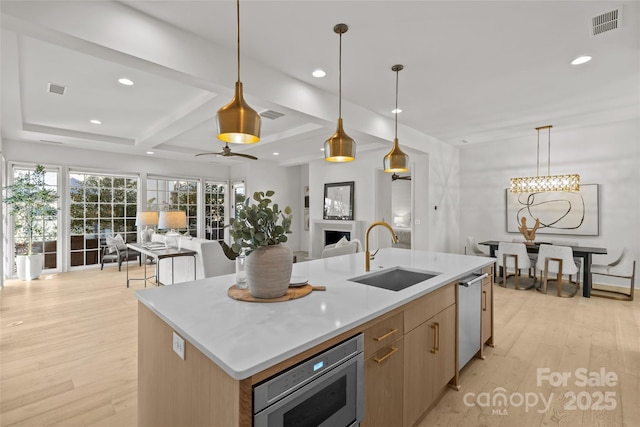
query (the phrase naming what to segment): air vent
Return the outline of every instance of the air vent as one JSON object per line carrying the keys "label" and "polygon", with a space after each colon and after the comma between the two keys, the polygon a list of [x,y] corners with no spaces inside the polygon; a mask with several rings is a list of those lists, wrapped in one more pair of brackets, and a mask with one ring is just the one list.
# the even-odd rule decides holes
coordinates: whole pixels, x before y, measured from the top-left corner
{"label": "air vent", "polygon": [[64,86],[51,83],[48,83],[48,91],[49,93],[53,93],[61,95],[65,95],[64,94],[67,88]]}
{"label": "air vent", "polygon": [[280,117],[284,116],[284,114],[271,110],[267,110],[259,114],[261,115],[261,116],[269,119],[274,120]]}
{"label": "air vent", "polygon": [[40,142],[48,143],[53,144],[60,145],[64,144],[62,142],[47,140],[40,140]]}
{"label": "air vent", "polygon": [[610,10],[592,18],[592,35],[594,36],[610,31],[617,29],[619,27],[621,19],[621,8],[615,8],[617,9]]}

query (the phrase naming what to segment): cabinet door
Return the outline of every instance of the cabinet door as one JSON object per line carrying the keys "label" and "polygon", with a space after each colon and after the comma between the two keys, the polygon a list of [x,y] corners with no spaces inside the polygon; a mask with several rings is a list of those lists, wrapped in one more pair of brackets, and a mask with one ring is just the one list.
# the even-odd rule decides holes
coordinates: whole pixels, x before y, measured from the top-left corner
{"label": "cabinet door", "polygon": [[404,405],[404,426],[412,426],[424,413],[451,379],[455,376],[456,338],[456,316],[455,305],[451,305],[405,335]]}
{"label": "cabinet door", "polygon": [[405,356],[404,360],[405,368],[404,372],[403,411],[404,426],[407,427],[413,425],[434,398],[431,383],[433,373],[432,368],[433,364],[430,356],[430,352],[433,348],[433,332],[429,321],[423,323],[405,335],[404,339],[405,343]]}
{"label": "cabinet door", "polygon": [[487,280],[487,283],[483,283],[482,287],[481,312],[482,330],[481,342],[483,346],[486,343],[493,346],[493,307],[492,282]]}
{"label": "cabinet door", "polygon": [[432,325],[432,334],[436,334],[432,341],[436,344],[436,353],[430,352],[433,362],[433,376],[431,381],[433,398],[435,399],[455,375],[456,341],[456,314],[455,305],[452,305],[435,316],[428,322]]}
{"label": "cabinet door", "polygon": [[403,401],[404,340],[401,338],[390,345],[384,348],[365,360],[365,415],[361,427],[378,427],[401,426],[403,413]]}

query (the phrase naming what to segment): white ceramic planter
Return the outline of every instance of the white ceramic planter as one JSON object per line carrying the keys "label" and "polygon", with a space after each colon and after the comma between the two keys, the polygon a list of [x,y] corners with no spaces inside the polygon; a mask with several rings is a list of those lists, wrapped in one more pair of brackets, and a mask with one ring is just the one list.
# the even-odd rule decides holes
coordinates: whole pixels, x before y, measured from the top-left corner
{"label": "white ceramic planter", "polygon": [[292,253],[290,249],[282,244],[261,247],[253,251],[246,259],[247,278],[250,293],[257,298],[276,298],[285,295],[289,287],[292,269]]}
{"label": "white ceramic planter", "polygon": [[36,279],[39,277],[43,269],[44,261],[44,254],[35,254],[33,255],[17,255],[16,260],[17,274],[19,279],[23,281],[28,281]]}

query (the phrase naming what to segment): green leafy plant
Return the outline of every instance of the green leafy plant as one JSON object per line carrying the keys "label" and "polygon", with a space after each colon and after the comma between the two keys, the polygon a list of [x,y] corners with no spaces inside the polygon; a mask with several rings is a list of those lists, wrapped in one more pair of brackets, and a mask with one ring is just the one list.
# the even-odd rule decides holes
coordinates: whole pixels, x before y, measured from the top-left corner
{"label": "green leafy plant", "polygon": [[55,217],[57,213],[57,209],[53,204],[57,200],[58,196],[55,190],[45,187],[45,169],[43,165],[37,165],[34,171],[17,176],[14,183],[5,187],[7,196],[3,201],[9,208],[9,215],[14,216],[15,231],[23,230],[27,238],[27,244],[26,255],[33,255],[33,244],[34,236],[38,236],[42,235],[44,221]]}
{"label": "green leafy plant", "polygon": [[[235,241],[231,247],[236,254],[241,252],[243,248],[248,248],[247,254],[262,246],[275,245],[288,241],[286,234],[291,234],[292,210],[288,205],[282,212],[277,204],[272,204],[271,198],[276,193],[272,190],[265,192],[254,192],[253,199],[256,203],[251,203],[251,199],[247,198],[241,206],[236,217],[230,220],[230,234]],[[277,224],[280,218],[282,223]]]}

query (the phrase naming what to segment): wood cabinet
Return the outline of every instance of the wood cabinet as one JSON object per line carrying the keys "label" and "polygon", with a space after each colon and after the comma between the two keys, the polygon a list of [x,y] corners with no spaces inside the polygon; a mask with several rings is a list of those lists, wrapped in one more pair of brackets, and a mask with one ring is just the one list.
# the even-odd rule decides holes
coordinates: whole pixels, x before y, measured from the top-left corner
{"label": "wood cabinet", "polygon": [[404,343],[403,337],[404,327],[403,311],[398,313],[375,324],[364,331],[365,355],[365,415],[362,427],[388,427],[396,424],[402,419],[403,401]]}
{"label": "wood cabinet", "polygon": [[481,312],[481,343],[480,356],[484,358],[484,348],[485,344],[493,347],[494,343],[494,339],[493,332],[494,328],[493,321],[493,266],[488,266],[483,269],[483,273],[487,273],[490,275],[483,280],[482,285]]}
{"label": "wood cabinet", "polygon": [[422,417],[447,385],[456,376],[456,363],[457,341],[456,332],[457,328],[455,298],[455,284],[450,284],[447,288],[443,288],[443,294],[435,300],[440,304],[431,304],[431,308],[439,311],[416,327],[405,334],[405,357],[403,419],[403,426],[412,426]]}
{"label": "wood cabinet", "polygon": [[444,287],[422,297],[397,310],[395,314],[380,321],[364,331],[365,341],[365,417],[361,425],[367,427],[412,426],[425,414],[431,405],[441,394],[443,390],[456,374],[457,330],[456,295],[457,283],[450,283]]}

